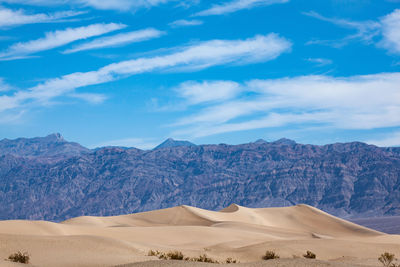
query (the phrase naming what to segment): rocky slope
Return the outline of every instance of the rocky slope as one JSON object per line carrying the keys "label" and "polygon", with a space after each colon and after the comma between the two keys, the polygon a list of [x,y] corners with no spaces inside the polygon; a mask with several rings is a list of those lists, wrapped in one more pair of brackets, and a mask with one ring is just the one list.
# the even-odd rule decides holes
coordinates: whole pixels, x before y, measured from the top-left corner
{"label": "rocky slope", "polygon": [[285,139],[270,143],[264,141],[239,145],[224,145],[174,146],[145,151],[133,148],[127,149],[109,147],[90,150],[64,140],[50,136],[42,139],[39,145],[31,139],[18,139],[18,147],[3,144],[11,140],[0,141],[0,219],[34,219],[61,220],[82,215],[114,215],[169,207],[183,204],[216,210],[224,208],[232,203],[252,207],[286,206],[301,203],[309,204],[336,215],[359,217],[390,215],[400,215],[400,148],[381,148],[357,142],[332,144],[323,146],[304,145]]}

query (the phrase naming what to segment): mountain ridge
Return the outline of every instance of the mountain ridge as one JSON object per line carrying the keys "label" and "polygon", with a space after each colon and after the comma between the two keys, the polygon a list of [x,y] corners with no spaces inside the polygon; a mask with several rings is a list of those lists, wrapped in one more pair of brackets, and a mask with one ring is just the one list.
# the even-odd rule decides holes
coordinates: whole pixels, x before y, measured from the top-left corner
{"label": "mountain ridge", "polygon": [[172,138],[169,138],[154,148],[154,150],[160,149],[163,148],[167,148],[183,146],[196,146],[196,145],[188,141],[182,140],[176,140]]}
{"label": "mountain ridge", "polygon": [[[11,149],[11,153],[0,152],[0,219],[44,219],[57,221],[84,215],[103,216],[131,213],[183,205],[195,206],[206,209],[219,210],[233,202],[243,206],[258,207],[287,206],[304,203],[341,217],[362,217],[400,215],[400,148],[382,148],[358,142],[329,144],[324,146],[304,145],[290,142],[252,143],[237,145],[212,145],[178,146],[165,149],[142,150],[134,148],[124,149],[116,147],[106,147],[92,150],[76,148],[73,153],[64,153],[67,141],[61,141],[57,139],[49,145],[51,153],[41,146],[39,152],[33,153],[33,148],[15,154],[15,147]],[[19,148],[27,148],[21,144]],[[33,141],[33,147],[38,145]]]}

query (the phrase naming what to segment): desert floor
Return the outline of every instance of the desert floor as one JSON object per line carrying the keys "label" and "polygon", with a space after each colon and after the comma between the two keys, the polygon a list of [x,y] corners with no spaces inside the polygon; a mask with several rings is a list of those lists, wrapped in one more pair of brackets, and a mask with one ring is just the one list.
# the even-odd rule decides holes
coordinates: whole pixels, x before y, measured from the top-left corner
{"label": "desert floor", "polygon": [[[228,256],[241,262],[233,266],[381,266],[377,259],[385,251],[393,253],[400,257],[400,236],[384,234],[343,220],[306,205],[298,205],[294,207],[254,209],[234,205],[217,212],[185,206],[134,214],[108,217],[78,217],[59,223],[40,221],[0,221],[0,260],[5,259],[12,253],[19,251],[26,251],[30,254],[32,266],[160,266],[218,266],[213,264],[178,261],[160,260],[154,256],[147,256],[149,250],[170,251],[181,251],[185,256],[194,257],[204,254],[218,261],[224,261]],[[282,259],[263,261],[262,257],[266,250],[274,250]],[[308,249],[317,255],[317,260],[305,259],[301,257]],[[13,263],[4,260],[0,261],[0,266],[28,266]]]}

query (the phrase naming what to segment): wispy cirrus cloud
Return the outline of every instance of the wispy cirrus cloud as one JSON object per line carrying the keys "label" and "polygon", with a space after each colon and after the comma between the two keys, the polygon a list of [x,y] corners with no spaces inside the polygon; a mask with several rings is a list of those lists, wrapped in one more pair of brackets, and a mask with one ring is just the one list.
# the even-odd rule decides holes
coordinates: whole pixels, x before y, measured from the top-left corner
{"label": "wispy cirrus cloud", "polygon": [[313,11],[309,12],[302,13],[307,16],[331,23],[344,28],[351,29],[357,31],[353,34],[348,35],[340,40],[314,40],[307,43],[310,44],[327,44],[336,47],[341,47],[347,45],[350,41],[355,40],[361,40],[368,43],[371,43],[373,38],[378,35],[379,35],[381,27],[380,23],[375,21],[356,21],[348,20],[340,18],[332,18],[326,17],[316,12]]}
{"label": "wispy cirrus cloud", "polygon": [[230,99],[236,96],[241,92],[241,87],[238,83],[230,81],[205,81],[201,82],[190,81],[180,84],[175,90],[181,98],[187,99],[188,104],[192,105],[195,104],[226,100]]}
{"label": "wispy cirrus cloud", "polygon": [[73,53],[81,51],[97,49],[103,48],[116,47],[138,42],[145,41],[159,37],[167,33],[151,28],[135,31],[122,33],[111,36],[104,37],[96,39],[92,41],[78,45],[74,47],[63,52],[66,54]]}
{"label": "wispy cirrus cloud", "polygon": [[195,26],[202,25],[203,23],[203,21],[199,20],[189,20],[181,19],[183,20],[178,20],[174,21],[168,25],[172,26],[170,27],[180,27]]}
{"label": "wispy cirrus cloud", "polygon": [[65,21],[65,19],[73,17],[86,13],[81,11],[66,11],[47,14],[42,13],[30,14],[22,9],[15,10],[7,8],[0,6],[0,28],[13,27],[28,24],[45,23],[53,23],[63,21]]}
{"label": "wispy cirrus cloud", "polygon": [[[305,76],[290,78],[266,80],[253,80],[239,85],[242,92],[251,93],[238,95],[234,90],[227,98],[228,100],[205,106],[198,111],[177,121],[173,126],[181,128],[173,132],[173,136],[181,136],[194,138],[230,132],[298,125],[316,125],[333,127],[337,129],[370,129],[400,126],[400,73],[382,73],[371,75],[344,77],[316,76]],[[193,102],[190,98],[185,101]],[[197,97],[193,96],[195,102]]]}
{"label": "wispy cirrus cloud", "polygon": [[0,112],[13,109],[17,109],[33,102],[37,104],[44,103],[56,97],[73,93],[77,88],[109,82],[142,73],[171,70],[176,68],[193,70],[234,63],[247,64],[272,60],[276,58],[283,53],[291,51],[291,43],[286,39],[275,34],[259,35],[252,38],[241,40],[214,40],[202,42],[188,46],[177,48],[175,52],[169,54],[150,57],[146,57],[114,63],[103,67],[97,70],[88,72],[78,72],[62,76],[54,79],[50,79],[27,90],[21,90],[10,96],[0,96]]}
{"label": "wispy cirrus cloud", "polygon": [[2,2],[13,4],[37,5],[42,6],[51,6],[70,5],[80,7],[89,7],[101,10],[113,10],[124,11],[133,10],[141,8],[148,8],[171,2],[178,0],[114,0],[110,1],[104,0],[2,0]]}
{"label": "wispy cirrus cloud", "polygon": [[[356,40],[360,40],[368,44],[374,43],[377,46],[386,49],[390,52],[396,54],[400,54],[400,9],[396,9],[391,13],[383,17],[376,21],[368,20],[370,21],[355,21],[338,18],[331,18],[325,17],[315,12],[308,12],[302,13],[308,16],[337,25],[341,27],[355,30],[357,32],[349,35],[339,40],[311,40],[306,44],[325,44],[337,47],[341,47],[346,45],[351,41]],[[380,41],[373,40],[380,36]]]}
{"label": "wispy cirrus cloud", "polygon": [[216,4],[214,5],[210,8],[199,12],[193,15],[196,16],[203,16],[220,15],[232,13],[241,10],[254,8],[260,6],[265,6],[275,4],[281,4],[289,2],[289,0],[233,0],[220,4]]}
{"label": "wispy cirrus cloud", "polygon": [[388,50],[393,53],[400,54],[400,9],[398,9],[393,12],[389,14],[381,19],[382,30],[382,34],[383,38],[378,45]]}
{"label": "wispy cirrus cloud", "polygon": [[11,90],[12,87],[8,84],[5,81],[4,83],[4,79],[0,77],[0,92],[8,91]]}
{"label": "wispy cirrus cloud", "polygon": [[84,26],[75,28],[68,28],[64,30],[60,30],[52,32],[47,32],[44,37],[39,39],[26,42],[22,42],[11,45],[8,49],[0,53],[0,60],[9,60],[23,58],[30,56],[30,55],[38,52],[52,49],[58,47],[60,47],[78,40],[86,39],[92,37],[101,35],[127,27],[126,25],[113,23],[105,24],[101,24],[93,24],[88,26]]}
{"label": "wispy cirrus cloud", "polygon": [[306,61],[314,63],[318,66],[320,67],[328,65],[330,65],[334,62],[332,60],[324,58],[307,58]]}
{"label": "wispy cirrus cloud", "polygon": [[72,93],[67,95],[69,97],[83,100],[86,102],[93,104],[100,104],[104,102],[107,98],[108,97],[102,94],[90,93]]}

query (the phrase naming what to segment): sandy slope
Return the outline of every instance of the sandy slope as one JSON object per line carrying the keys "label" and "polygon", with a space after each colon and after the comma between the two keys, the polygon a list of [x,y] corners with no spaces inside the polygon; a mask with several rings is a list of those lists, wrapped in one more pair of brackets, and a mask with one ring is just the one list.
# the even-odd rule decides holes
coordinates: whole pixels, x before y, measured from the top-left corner
{"label": "sandy slope", "polygon": [[[146,256],[150,249],[163,251],[178,250],[189,256],[198,256],[205,253],[209,256],[218,260],[223,260],[230,256],[244,263],[260,261],[266,250],[274,250],[285,259],[271,263],[257,263],[251,266],[285,266],[310,264],[299,259],[292,260],[293,256],[301,256],[307,249],[315,252],[318,258],[330,263],[313,262],[314,266],[352,266],[359,264],[379,266],[377,259],[382,252],[389,251],[400,256],[400,236],[388,235],[339,219],[307,205],[279,208],[252,209],[233,205],[219,212],[184,206],[135,214],[107,217],[78,217],[59,223],[39,221],[0,221],[0,257],[3,259],[13,252],[20,250],[30,252],[32,264],[38,266],[109,266],[154,260],[158,258]],[[168,262],[158,262],[158,266],[175,266]],[[154,263],[138,263],[132,266],[150,266]],[[0,266],[16,266],[4,261],[0,262]],[[178,263],[184,266],[198,266],[191,263]],[[250,266],[246,264],[240,266]]]}

